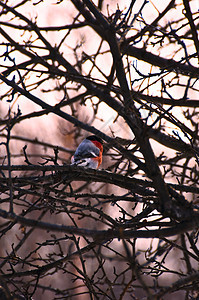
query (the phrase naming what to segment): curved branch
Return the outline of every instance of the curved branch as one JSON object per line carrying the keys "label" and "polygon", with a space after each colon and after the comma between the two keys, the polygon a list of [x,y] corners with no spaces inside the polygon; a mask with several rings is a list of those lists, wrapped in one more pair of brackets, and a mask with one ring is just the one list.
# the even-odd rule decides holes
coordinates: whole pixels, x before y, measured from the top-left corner
{"label": "curved branch", "polygon": [[152,230],[146,229],[148,230],[134,230],[130,229],[126,230],[120,228],[118,229],[98,230],[94,230],[82,228],[78,228],[74,226],[69,226],[54,224],[23,217],[7,211],[0,209],[0,216],[5,219],[27,226],[41,229],[78,235],[81,236],[91,237],[95,240],[100,241],[105,241],[116,238],[119,239],[144,238],[155,238],[170,237],[179,234],[187,232],[191,230],[199,228],[199,214],[193,215],[192,219],[188,221],[182,222],[173,226],[166,228]]}

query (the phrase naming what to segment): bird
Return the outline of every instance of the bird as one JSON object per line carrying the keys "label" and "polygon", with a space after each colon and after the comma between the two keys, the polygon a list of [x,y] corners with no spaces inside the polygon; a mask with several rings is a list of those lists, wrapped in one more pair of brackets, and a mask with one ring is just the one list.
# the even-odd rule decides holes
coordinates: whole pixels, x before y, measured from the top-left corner
{"label": "bird", "polygon": [[80,143],[71,159],[71,165],[75,165],[82,166],[87,168],[98,169],[98,168],[102,162],[103,144],[103,143],[102,139],[94,135],[92,135],[87,137]]}

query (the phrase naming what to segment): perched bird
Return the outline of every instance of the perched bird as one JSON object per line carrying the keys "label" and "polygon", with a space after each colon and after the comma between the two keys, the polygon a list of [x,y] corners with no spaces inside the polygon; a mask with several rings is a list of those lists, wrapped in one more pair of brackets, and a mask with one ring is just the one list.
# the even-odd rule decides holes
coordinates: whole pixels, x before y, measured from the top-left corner
{"label": "perched bird", "polygon": [[71,159],[72,166],[73,165],[83,166],[88,168],[97,169],[100,165],[102,163],[103,143],[102,139],[101,139],[94,135],[90,136],[89,136],[80,143]]}

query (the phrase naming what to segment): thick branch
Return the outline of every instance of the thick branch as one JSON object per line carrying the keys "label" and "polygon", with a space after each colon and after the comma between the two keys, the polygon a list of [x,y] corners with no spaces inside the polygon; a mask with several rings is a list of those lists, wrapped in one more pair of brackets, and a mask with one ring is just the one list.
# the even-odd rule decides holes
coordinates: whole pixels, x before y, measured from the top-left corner
{"label": "thick branch", "polygon": [[28,218],[25,218],[19,215],[13,214],[15,213],[10,213],[4,210],[0,209],[0,216],[5,219],[10,220],[13,222],[16,222],[25,226],[37,228],[41,229],[78,235],[81,236],[91,237],[95,240],[100,241],[106,241],[115,238],[123,239],[138,238],[155,238],[168,237],[187,232],[194,229],[198,229],[199,225],[199,214],[194,214],[192,220],[179,223],[172,227],[154,230],[123,230],[119,229],[101,230],[95,230],[73,227],[75,226],[68,226],[49,223],[44,222]]}
{"label": "thick branch", "polygon": [[142,48],[138,48],[134,46],[130,45],[124,41],[121,46],[121,49],[122,53],[134,57],[138,59],[146,62],[154,66],[158,66],[159,67],[163,70],[168,70],[166,71],[180,73],[187,76],[191,76],[193,78],[198,78],[199,74],[199,68],[194,67],[190,65],[183,64],[172,59],[167,59],[160,56],[147,51],[146,50]]}

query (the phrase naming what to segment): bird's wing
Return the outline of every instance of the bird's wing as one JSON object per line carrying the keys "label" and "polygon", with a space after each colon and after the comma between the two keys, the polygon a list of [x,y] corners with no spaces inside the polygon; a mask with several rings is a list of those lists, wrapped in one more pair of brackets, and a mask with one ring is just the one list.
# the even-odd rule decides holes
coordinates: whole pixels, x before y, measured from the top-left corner
{"label": "bird's wing", "polygon": [[80,159],[87,158],[98,157],[100,153],[100,149],[94,145],[91,141],[84,140],[78,147],[74,155],[74,159],[75,161]]}

